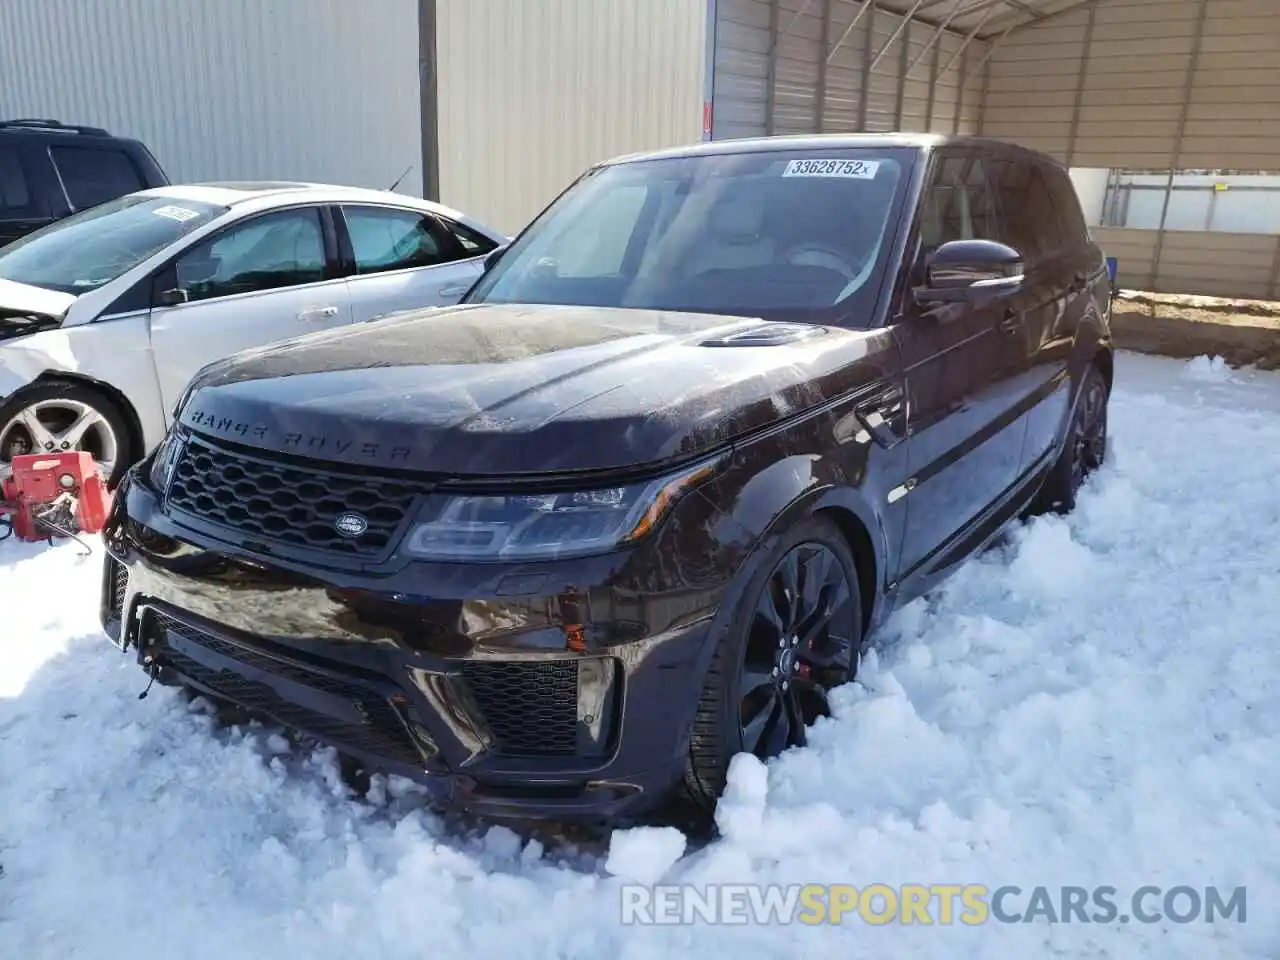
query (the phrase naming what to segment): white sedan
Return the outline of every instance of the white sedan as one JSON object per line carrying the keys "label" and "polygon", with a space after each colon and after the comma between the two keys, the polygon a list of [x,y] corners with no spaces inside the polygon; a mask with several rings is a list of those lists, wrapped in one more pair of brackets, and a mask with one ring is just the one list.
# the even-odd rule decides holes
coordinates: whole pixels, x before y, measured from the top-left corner
{"label": "white sedan", "polygon": [[456,303],[482,271],[485,256],[508,238],[457,211],[416,198],[379,191],[301,183],[226,183],[164,187],[135,193],[58,222],[0,250],[0,475],[16,454],[83,449],[94,455],[104,474],[113,480],[162,438],[172,408],[193,374],[206,364],[234,352],[402,310]]}

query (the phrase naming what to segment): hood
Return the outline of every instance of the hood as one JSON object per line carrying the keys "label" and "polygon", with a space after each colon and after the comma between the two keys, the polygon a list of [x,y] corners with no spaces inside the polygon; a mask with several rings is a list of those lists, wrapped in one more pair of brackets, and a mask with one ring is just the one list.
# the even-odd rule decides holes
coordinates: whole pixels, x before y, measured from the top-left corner
{"label": "hood", "polygon": [[588,307],[469,305],[412,313],[308,336],[237,355],[206,368],[194,381],[179,420],[197,432],[246,445],[342,463],[401,468],[435,474],[482,476],[615,470],[694,456],[842,393],[877,375],[865,365],[878,334],[744,318]]}
{"label": "hood", "polygon": [[73,295],[27,285],[0,278],[0,340],[21,336],[57,326],[65,313],[77,298]]}

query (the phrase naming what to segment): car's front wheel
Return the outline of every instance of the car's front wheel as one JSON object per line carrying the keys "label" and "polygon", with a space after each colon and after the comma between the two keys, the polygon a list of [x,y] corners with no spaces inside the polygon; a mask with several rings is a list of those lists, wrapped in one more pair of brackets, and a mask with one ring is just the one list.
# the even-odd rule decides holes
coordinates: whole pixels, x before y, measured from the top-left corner
{"label": "car's front wheel", "polygon": [[13,458],[20,455],[80,451],[88,452],[93,456],[101,474],[110,485],[117,482],[129,463],[129,434],[124,418],[116,406],[97,391],[77,383],[63,382],[46,382],[33,385],[19,392],[0,408],[0,474],[8,472]]}
{"label": "car's front wheel", "polygon": [[736,753],[747,752],[766,760],[791,747],[806,744],[806,727],[820,716],[830,715],[828,692],[853,678],[862,643],[862,607],[855,559],[837,525],[824,517],[812,517],[793,527],[760,557],[755,572],[717,646],[700,698],[691,737],[686,773],[679,791],[695,821],[708,817],[725,785],[728,764]]}

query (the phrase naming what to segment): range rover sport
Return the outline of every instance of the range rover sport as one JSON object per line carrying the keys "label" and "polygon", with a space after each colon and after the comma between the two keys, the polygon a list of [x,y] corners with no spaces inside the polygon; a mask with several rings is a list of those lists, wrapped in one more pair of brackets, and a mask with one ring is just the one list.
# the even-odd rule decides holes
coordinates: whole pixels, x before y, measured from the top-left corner
{"label": "range rover sport", "polygon": [[124,480],[108,528],[101,614],[107,631],[158,683],[180,684],[278,719],[375,768],[420,779],[445,801],[484,815],[623,822],[652,816],[703,819],[713,810],[730,758],[742,750],[767,758],[805,742],[807,725],[829,712],[828,691],[853,677],[862,645],[892,609],[920,595],[1024,513],[1070,509],[1086,475],[1103,462],[1112,371],[1107,272],[1063,168],[1046,156],[995,141],[931,136],[863,135],[719,142],[599,164],[567,189],[509,247],[496,251],[462,304],[299,338],[213,363],[191,381],[162,445]]}

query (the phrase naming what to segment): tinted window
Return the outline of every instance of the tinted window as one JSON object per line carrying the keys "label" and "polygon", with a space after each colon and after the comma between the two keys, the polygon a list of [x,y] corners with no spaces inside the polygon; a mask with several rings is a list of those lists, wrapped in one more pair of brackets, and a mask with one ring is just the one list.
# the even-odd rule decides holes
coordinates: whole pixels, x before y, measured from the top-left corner
{"label": "tinted window", "polygon": [[925,252],[952,240],[972,239],[1001,240],[995,205],[982,160],[978,157],[952,156],[940,160],[932,185],[925,197],[921,220],[921,242]]}
{"label": "tinted window", "polygon": [[435,265],[451,259],[447,253],[447,238],[434,218],[417,212],[373,207],[344,206],[342,210],[350,237],[357,273],[363,274]]}
{"label": "tinted window", "polygon": [[129,157],[122,150],[55,146],[49,149],[63,183],[69,200],[75,209],[82,210],[144,188],[144,183]]}
{"label": "tinted window", "polygon": [[726,313],[827,322],[865,322],[876,297],[902,198],[902,185],[918,154],[911,150],[830,149],[819,152],[776,151],[685,156],[604,166],[579,181],[536,220],[466,298],[470,302],[558,303]]}
{"label": "tinted window", "polygon": [[995,160],[991,165],[1006,235],[1004,240],[1020,252],[1027,261],[1034,261],[1056,250],[1060,245],[1058,218],[1049,187],[1037,166],[1022,160]]}
{"label": "tinted window", "polygon": [[187,252],[176,261],[177,283],[192,301],[312,283],[325,279],[326,263],[321,222],[317,207],[267,214],[230,228]]}
{"label": "tinted window", "polygon": [[472,257],[484,255],[494,249],[498,245],[489,238],[458,223],[450,221],[444,221],[444,225],[451,233],[466,257]]}
{"label": "tinted window", "polygon": [[1065,242],[1074,244],[1082,242],[1088,237],[1088,230],[1074,185],[1066,171],[1058,167],[1046,167],[1045,172],[1053,191],[1053,203],[1058,216],[1061,235]]}
{"label": "tinted window", "polygon": [[37,205],[30,191],[19,153],[16,149],[0,147],[0,219],[15,219],[38,216]]}
{"label": "tinted window", "polygon": [[0,251],[0,278],[70,293],[80,294],[108,283],[175,241],[227,211],[227,207],[170,198],[129,196],[64,219],[33,233]]}

